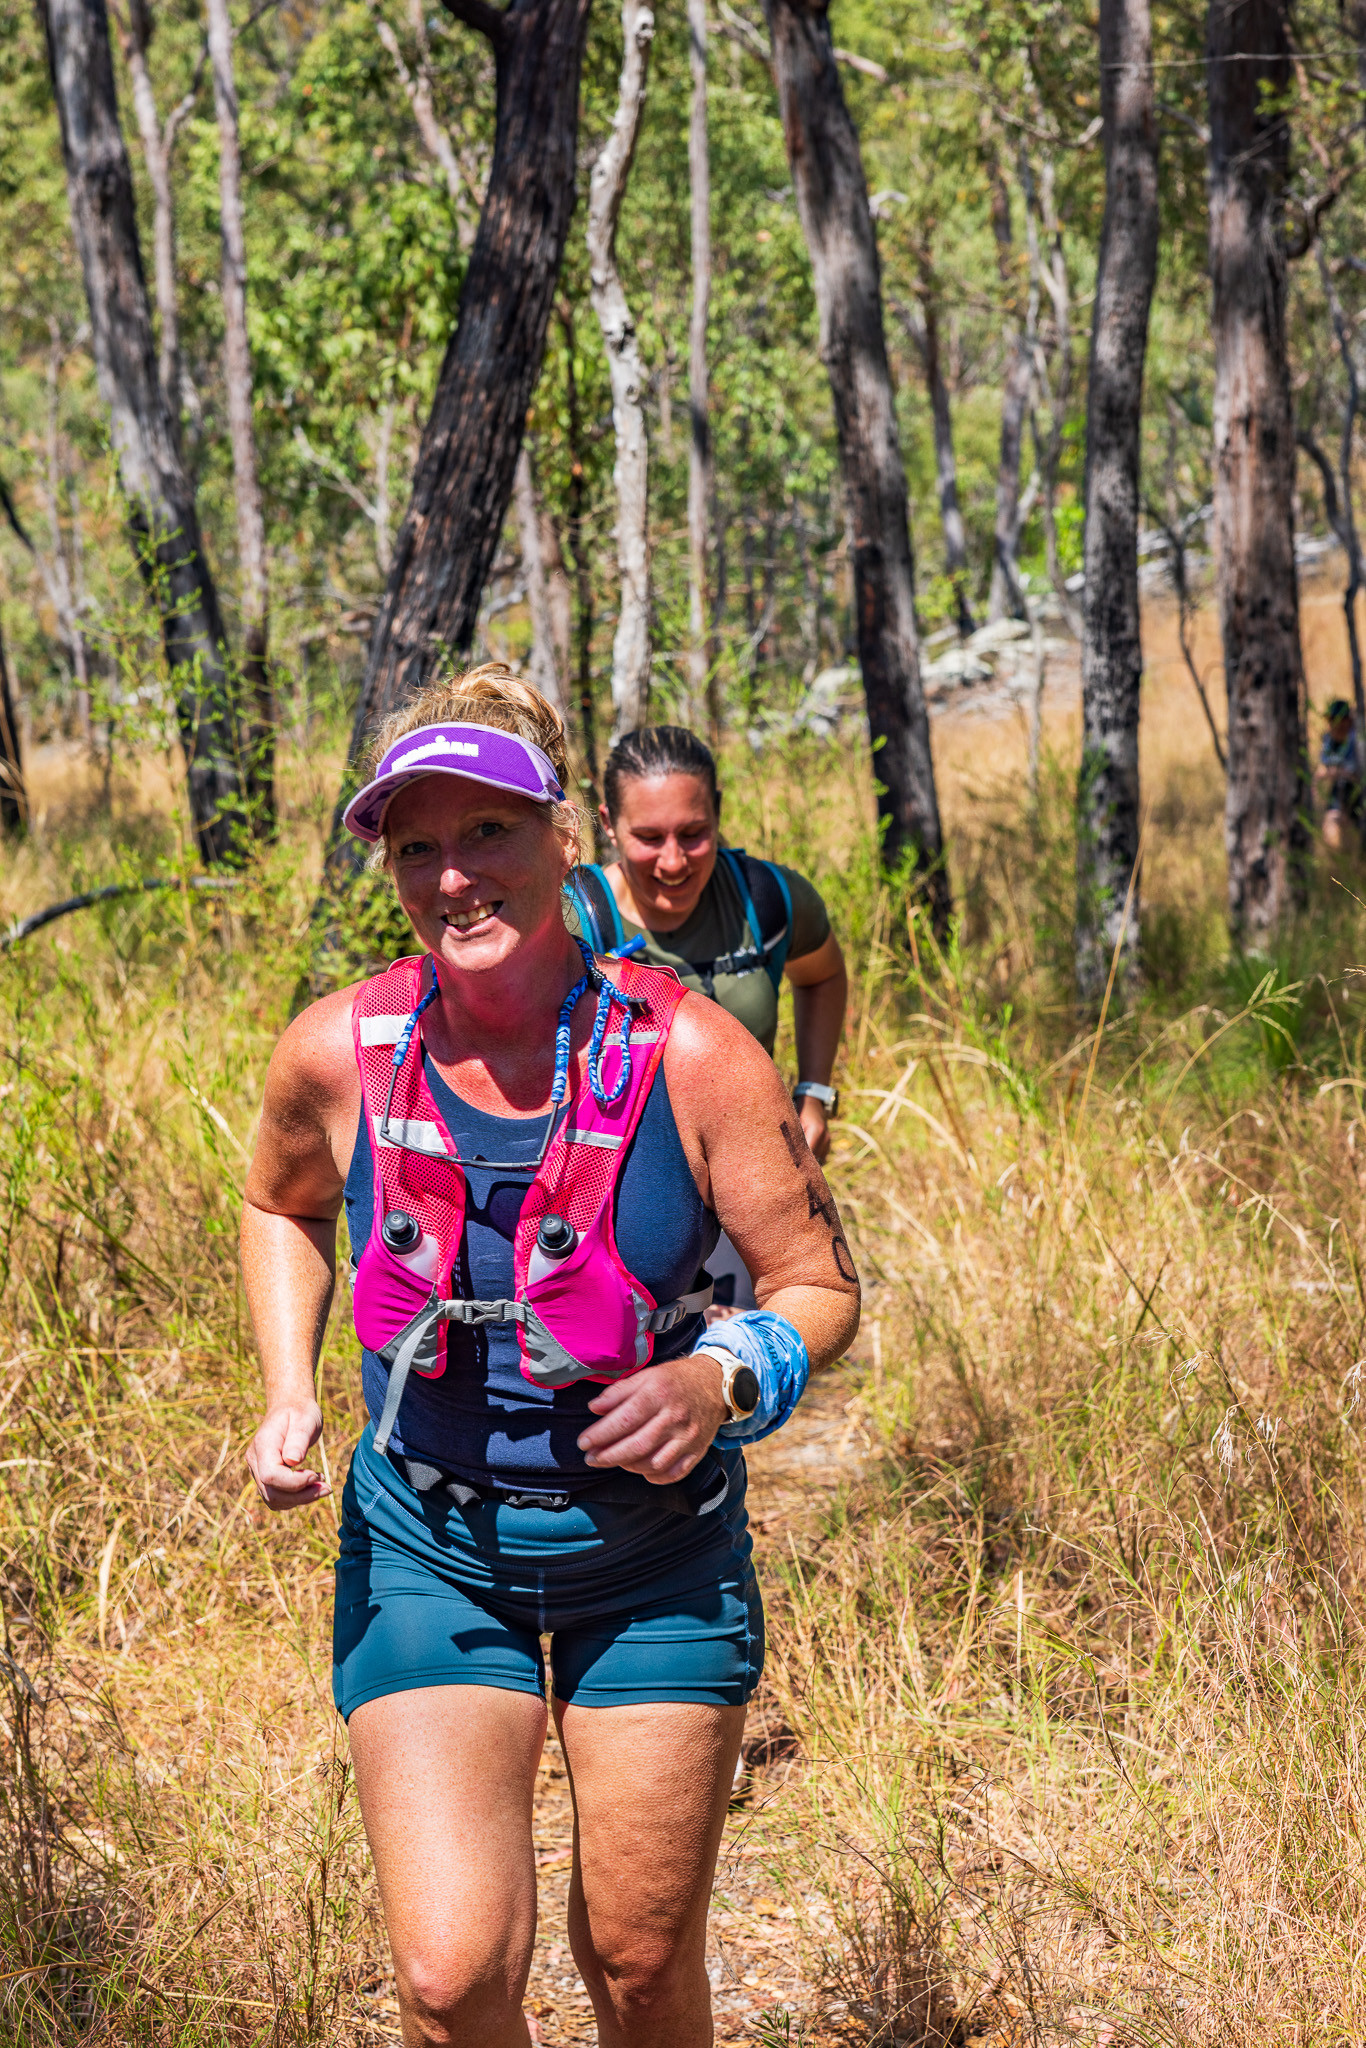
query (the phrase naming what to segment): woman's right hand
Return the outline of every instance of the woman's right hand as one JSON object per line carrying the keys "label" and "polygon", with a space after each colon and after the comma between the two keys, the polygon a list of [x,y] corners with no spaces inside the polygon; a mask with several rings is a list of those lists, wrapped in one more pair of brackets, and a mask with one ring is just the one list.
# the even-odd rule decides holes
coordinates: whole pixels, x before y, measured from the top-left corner
{"label": "woman's right hand", "polygon": [[261,1423],[246,1453],[246,1461],[265,1505],[276,1511],[310,1505],[332,1491],[327,1479],[303,1465],[309,1451],[322,1435],[322,1413],[316,1401],[300,1405],[282,1404],[272,1408]]}

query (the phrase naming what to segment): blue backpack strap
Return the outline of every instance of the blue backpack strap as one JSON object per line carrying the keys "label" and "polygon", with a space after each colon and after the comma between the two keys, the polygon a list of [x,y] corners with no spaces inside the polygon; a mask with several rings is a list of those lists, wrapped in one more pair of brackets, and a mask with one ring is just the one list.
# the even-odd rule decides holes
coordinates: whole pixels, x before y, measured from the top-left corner
{"label": "blue backpack strap", "polygon": [[577,912],[585,940],[592,951],[604,956],[618,954],[627,943],[624,928],[613,892],[601,865],[580,863],[574,869],[564,886],[564,892]]}
{"label": "blue backpack strap", "polygon": [[[747,855],[743,848],[721,848],[720,855],[737,885],[753,942],[773,986],[777,993],[792,939],[792,906],[790,889],[785,876],[775,864]],[[756,895],[763,897],[763,911],[756,909]]]}

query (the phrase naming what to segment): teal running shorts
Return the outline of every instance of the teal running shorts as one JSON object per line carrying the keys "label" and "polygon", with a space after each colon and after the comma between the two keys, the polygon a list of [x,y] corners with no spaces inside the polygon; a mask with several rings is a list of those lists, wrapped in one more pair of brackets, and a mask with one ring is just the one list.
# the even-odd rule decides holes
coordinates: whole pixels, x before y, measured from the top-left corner
{"label": "teal running shorts", "polygon": [[732,1484],[723,1507],[705,1516],[682,1515],[652,1500],[645,1486],[639,1506],[591,1501],[557,1510],[480,1500],[460,1507],[442,1491],[418,1494],[388,1457],[374,1454],[372,1424],[356,1446],[344,1492],[336,1577],[333,1694],[340,1714],[386,1694],[435,1685],[480,1685],[544,1695],[545,1667],[541,1638],[548,1635],[554,1694],[563,1702],[599,1707],[658,1702],[741,1705],[753,1695],[763,1668],[765,1630],[745,1507],[745,1464],[739,1451],[721,1454]]}

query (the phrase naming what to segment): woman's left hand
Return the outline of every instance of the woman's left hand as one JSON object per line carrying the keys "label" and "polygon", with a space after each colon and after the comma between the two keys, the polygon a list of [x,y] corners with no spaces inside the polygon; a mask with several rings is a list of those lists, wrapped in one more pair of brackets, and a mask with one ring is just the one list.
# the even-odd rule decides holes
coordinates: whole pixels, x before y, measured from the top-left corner
{"label": "woman's left hand", "polygon": [[606,1387],[588,1404],[600,1419],[580,1435],[578,1443],[591,1467],[631,1470],[655,1484],[672,1484],[686,1477],[700,1461],[728,1414],[721,1392],[721,1365],[713,1356],[694,1354],[646,1368]]}

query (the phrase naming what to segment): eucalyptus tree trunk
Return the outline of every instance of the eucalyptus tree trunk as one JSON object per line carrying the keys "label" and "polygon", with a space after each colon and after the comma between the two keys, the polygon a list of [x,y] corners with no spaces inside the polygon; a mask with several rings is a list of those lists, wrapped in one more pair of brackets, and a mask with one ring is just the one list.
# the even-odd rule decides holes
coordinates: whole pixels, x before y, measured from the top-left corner
{"label": "eucalyptus tree trunk", "polygon": [[1137,558],[1143,374],[1158,247],[1158,151],[1149,0],[1100,0],[1100,50],[1106,194],[1097,271],[1087,397],[1082,665],[1082,757],[1078,787],[1076,966],[1079,997],[1088,1006],[1100,999],[1117,946],[1126,972],[1137,953],[1139,890],[1133,876],[1139,852],[1139,721],[1142,662]]}
{"label": "eucalyptus tree trunk", "polygon": [[[388,583],[373,633],[351,739],[352,761],[374,723],[410,698],[448,653],[468,650],[476,627],[481,594],[511,500],[526,412],[540,370],[546,331],[573,205],[579,81],[591,0],[515,0],[502,12],[484,0],[447,0],[449,13],[488,36],[496,66],[496,130],[487,192],[462,291],[457,327],[447,350],[416,464],[410,502],[394,548]],[[351,871],[355,862],[337,830],[328,862],[334,876]]]}
{"label": "eucalyptus tree trunk", "polygon": [[154,204],[153,221],[154,284],[159,336],[158,373],[163,394],[178,433],[182,403],[182,376],[176,272],[175,210],[171,179],[171,163],[178,131],[194,109],[199,78],[161,123],[149,69],[148,54],[155,23],[148,0],[128,0],[126,15],[115,4],[114,17],[130,76],[135,117]]}
{"label": "eucalyptus tree trunk", "polygon": [[919,318],[911,307],[900,307],[903,322],[921,357],[931,409],[937,488],[945,553],[945,570],[954,591],[956,619],[961,636],[976,630],[968,590],[969,572],[966,535],[958,494],[958,480],[950,398],[943,372],[939,322],[939,287],[927,254],[922,250],[917,256],[917,294]]}
{"label": "eucalyptus tree trunk", "polygon": [[1003,383],[988,620],[993,623],[1007,617],[1024,618],[1026,611],[1018,566],[1018,548],[1021,523],[1020,486],[1021,456],[1034,376],[1034,338],[1030,322],[1018,320],[1019,279],[1016,273],[1009,187],[989,130],[984,142],[991,196],[991,210],[998,271],[1011,315]]}
{"label": "eucalyptus tree trunk", "polygon": [[884,332],[879,263],[858,137],[840,87],[828,17],[828,0],[765,0],[785,137],[803,229],[811,256],[820,324],[820,346],[832,392],[850,531],[858,647],[872,737],[885,862],[893,866],[909,850],[926,874],[924,884],[936,928],[945,931],[951,907],[919,660],[907,495]]}
{"label": "eucalyptus tree trunk", "polygon": [[239,119],[233,64],[233,38],[228,0],[206,0],[208,39],[219,140],[219,186],[222,253],[221,294],[224,318],[224,373],[234,474],[239,583],[244,645],[243,678],[253,706],[245,739],[246,771],[253,829],[263,836],[273,836],[276,818],[274,771],[276,715],[268,662],[268,587],[264,522],[254,433],[252,368],[247,324],[246,265],[242,200]]}
{"label": "eucalyptus tree trunk", "polygon": [[959,500],[957,470],[949,393],[942,371],[937,306],[932,297],[922,301],[926,341],[925,374],[931,405],[938,494],[945,548],[945,569],[953,588],[959,633],[966,636],[976,630],[968,589],[969,577],[966,534]]}
{"label": "eucalyptus tree trunk", "polygon": [[[1049,580],[1070,631],[1079,641],[1084,627],[1066,586],[1056,528],[1056,491],[1070,399],[1072,374],[1071,295],[1060,224],[1054,200],[1055,174],[1051,154],[1044,153],[1037,182],[1026,164],[1028,246],[1031,266],[1031,306],[1037,306],[1042,293],[1048,296],[1052,314],[1051,346],[1046,349],[1037,341],[1034,352],[1038,385],[1048,407],[1048,431],[1039,435],[1037,414],[1031,415],[1039,479],[1039,499]],[[1036,118],[1042,131],[1044,116],[1040,107]]]}
{"label": "eucalyptus tree trunk", "polygon": [[138,239],[131,174],[119,122],[105,0],[40,0],[62,140],[74,234],[82,266],[100,393],[111,414],[111,434],[136,557],[160,615],[186,762],[190,809],[199,851],[206,863],[230,858],[241,819],[243,795],[232,690],[216,589],[203,552],[192,486],[181,461],[175,423],[161,387]]}
{"label": "eucalyptus tree trunk", "polygon": [[1307,790],[1302,666],[1293,526],[1295,438],[1285,330],[1287,271],[1281,219],[1289,156],[1289,129],[1283,101],[1292,81],[1288,21],[1282,0],[1210,0],[1206,33],[1209,116],[1209,224],[1214,344],[1214,532],[1228,709],[1228,772],[1225,819],[1230,925],[1236,939],[1268,932],[1304,894]]}
{"label": "eucalyptus tree trunk", "polygon": [[[59,430],[60,402],[60,377],[66,351],[56,316],[49,315],[50,346],[48,351],[45,462],[39,481],[49,530],[50,552],[35,556],[50,603],[56,615],[59,638],[66,648],[71,665],[77,728],[82,743],[88,750],[92,748],[91,699],[89,665],[82,610],[73,569],[80,558],[76,546],[69,561],[62,519],[64,479]],[[72,520],[73,543],[78,530],[79,512]]]}
{"label": "eucalyptus tree trunk", "polygon": [[23,768],[21,738],[16,702],[2,638],[0,641],[0,833],[18,833],[26,827],[28,814]]}
{"label": "eucalyptus tree trunk", "polygon": [[523,578],[532,631],[529,677],[534,686],[568,718],[568,706],[557,665],[554,625],[544,557],[540,514],[529,450],[524,443],[518,457],[515,475],[514,494],[521,549]]}
{"label": "eucalyptus tree trunk", "polygon": [[649,619],[648,490],[648,443],[643,396],[645,380],[637,334],[615,259],[617,226],[637,142],[645,101],[650,46],[655,30],[653,11],[643,0],[622,0],[624,54],[614,126],[592,170],[587,231],[591,294],[604,339],[613,399],[619,606],[612,667],[613,740],[645,723],[648,711],[651,657]]}
{"label": "eucalyptus tree trunk", "polygon": [[688,495],[690,675],[691,715],[698,716],[705,699],[713,743],[719,736],[719,691],[708,627],[708,517],[711,477],[707,341],[712,266],[707,91],[707,0],[688,0],[689,49],[691,82],[689,148],[691,264],[690,372],[689,389],[690,428]]}
{"label": "eucalyptus tree trunk", "polygon": [[[1346,378],[1338,453],[1338,472],[1336,480],[1331,464],[1311,434],[1302,430],[1297,435],[1298,444],[1312,457],[1323,479],[1326,515],[1348,562],[1348,579],[1343,594],[1344,620],[1347,634],[1357,732],[1366,735],[1366,689],[1356,615],[1357,598],[1366,583],[1361,544],[1354,511],[1354,439],[1362,398],[1354,335],[1331,272],[1321,239],[1316,248],[1319,272]],[[1366,844],[1366,812],[1358,820],[1359,833]]]}
{"label": "eucalyptus tree trunk", "polygon": [[1025,428],[1033,384],[1033,337],[1022,330],[1011,338],[1004,379],[993,537],[993,562],[988,604],[988,619],[1025,618],[1026,610],[1018,563],[1019,536],[1022,522],[1020,508],[1020,470]]}

